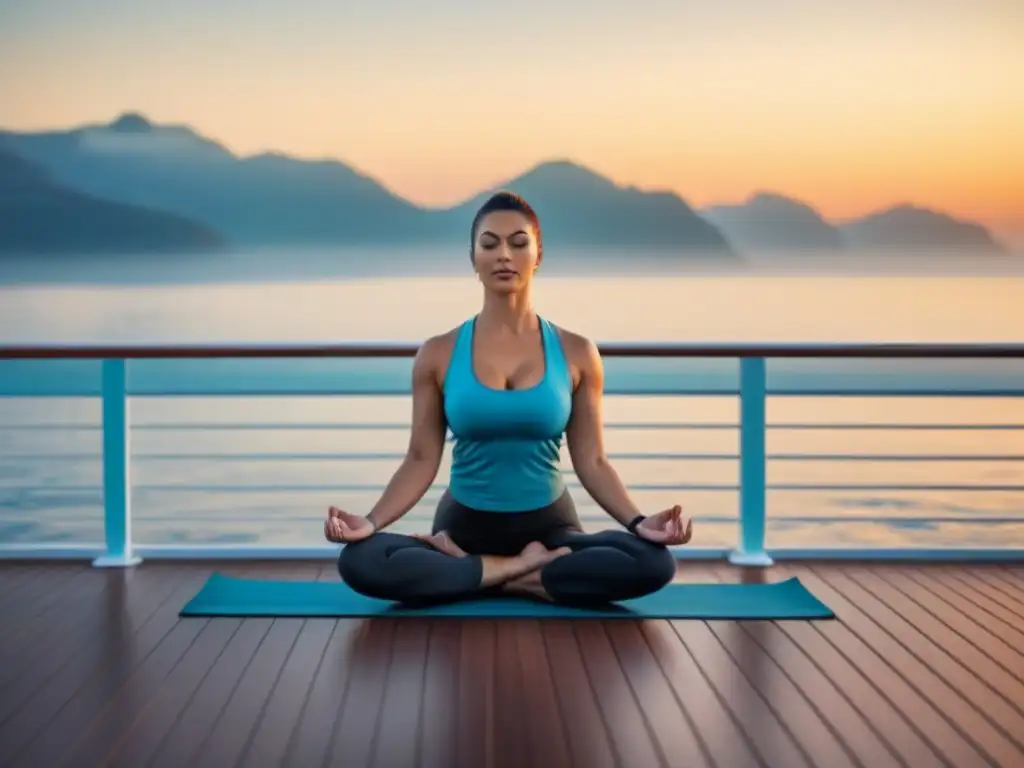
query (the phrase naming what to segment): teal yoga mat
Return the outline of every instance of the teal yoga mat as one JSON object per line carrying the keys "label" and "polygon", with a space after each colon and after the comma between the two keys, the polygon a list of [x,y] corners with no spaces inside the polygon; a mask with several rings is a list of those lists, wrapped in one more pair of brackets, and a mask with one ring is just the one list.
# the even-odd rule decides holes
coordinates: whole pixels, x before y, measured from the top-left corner
{"label": "teal yoga mat", "polygon": [[604,609],[580,609],[517,597],[492,597],[421,608],[412,608],[360,595],[341,582],[320,582],[289,580],[253,580],[215,573],[179,613],[185,617],[412,617],[490,618],[770,619],[834,619],[834,613],[806,589],[797,578],[770,584],[672,584],[651,595],[619,603]]}

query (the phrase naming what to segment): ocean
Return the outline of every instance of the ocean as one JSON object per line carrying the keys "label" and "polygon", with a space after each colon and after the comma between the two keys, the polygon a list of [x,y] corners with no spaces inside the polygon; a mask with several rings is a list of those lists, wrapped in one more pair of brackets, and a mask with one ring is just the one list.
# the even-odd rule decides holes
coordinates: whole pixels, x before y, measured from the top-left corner
{"label": "ocean", "polygon": [[[478,307],[479,288],[460,254],[407,251],[400,253],[326,251],[139,260],[9,260],[0,265],[0,343],[113,343],[417,341],[460,323]],[[550,254],[534,286],[537,310],[552,321],[601,341],[760,342],[1024,342],[1024,260],[1017,256],[983,261],[964,255],[938,260],[917,255],[769,260],[723,267],[712,263],[667,265],[656,256],[588,260],[579,253],[560,262]],[[1024,546],[1024,398],[796,397],[769,399],[768,422],[789,426],[768,431],[769,484],[841,485],[835,490],[773,490],[768,494],[769,546]],[[329,503],[365,513],[394,469],[405,446],[410,403],[406,396],[134,398],[131,404],[135,543],[309,545],[322,542],[322,518]],[[695,520],[695,546],[732,546],[737,538],[738,433],[735,397],[607,397],[608,448],[641,507],[653,512],[678,501]],[[0,398],[0,542],[94,544],[102,539],[99,403],[93,399]],[[791,388],[809,382],[933,386],[952,381],[1024,388],[1024,362],[790,363],[770,363],[770,384]],[[681,361],[669,373],[691,384],[734,376],[734,362]],[[439,487],[397,525],[396,530],[426,530]],[[573,490],[588,530],[611,523],[578,486]],[[634,361],[609,361],[610,378],[648,375]],[[833,423],[889,425],[888,429],[827,429]],[[870,460],[870,455],[923,454],[919,460]],[[985,490],[949,490],[967,484],[987,486]],[[939,484],[948,490],[905,489]],[[443,485],[449,456],[437,480]]]}

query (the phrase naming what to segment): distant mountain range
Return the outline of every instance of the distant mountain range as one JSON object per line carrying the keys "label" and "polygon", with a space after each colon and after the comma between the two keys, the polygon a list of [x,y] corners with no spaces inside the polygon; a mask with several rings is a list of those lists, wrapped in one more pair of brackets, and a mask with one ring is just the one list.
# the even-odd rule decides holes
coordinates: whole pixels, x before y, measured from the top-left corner
{"label": "distant mountain range", "polygon": [[723,232],[731,244],[742,251],[830,252],[847,251],[962,251],[974,253],[1003,252],[1003,246],[981,225],[956,219],[944,213],[905,203],[849,221],[829,222],[809,204],[770,192],[758,192],[741,204],[713,206],[699,212]]}
{"label": "distant mountain range", "polygon": [[545,242],[603,247],[647,246],[672,251],[725,255],[734,250],[720,231],[694,211],[687,202],[671,192],[649,192],[630,187],[623,187],[577,164],[562,160],[541,164],[521,175],[482,192],[445,213],[453,217],[468,248],[468,224],[479,207],[496,189],[507,189],[520,194],[535,208],[542,224]]}
{"label": "distant mountain range", "polygon": [[721,230],[736,247],[742,250],[772,251],[777,250],[804,250],[818,252],[844,249],[844,235],[837,226],[827,221],[809,205],[773,193],[759,192],[740,204],[712,206],[701,211],[702,216]]}
{"label": "distant mountain range", "polygon": [[[221,238],[233,245],[391,245],[433,242],[461,243],[468,248],[468,226],[474,210],[492,189],[448,209],[431,209],[413,205],[372,178],[339,161],[308,161],[272,153],[241,157],[184,125],[155,125],[142,115],[128,112],[110,123],[36,133],[0,132],[0,189],[5,189],[0,216],[0,239],[29,242],[30,236],[18,229],[21,207],[31,199],[59,199],[62,221],[71,222],[36,243],[41,248],[50,236],[57,250],[74,250],[75,237],[81,237],[82,250],[130,247],[159,251],[220,246]],[[543,163],[498,186],[520,192],[538,209],[547,245],[656,249],[686,257],[731,258],[746,251],[838,251],[848,249],[961,249],[999,252],[1001,245],[982,226],[905,204],[849,222],[828,222],[809,205],[776,194],[759,193],[740,204],[696,210],[675,193],[646,191],[617,184],[579,165],[561,160]]]}
{"label": "distant mountain range", "polygon": [[217,251],[225,247],[224,239],[210,228],[173,214],[101,199],[69,189],[55,182],[45,169],[0,149],[0,253],[40,254],[67,253],[84,254],[88,253]]}

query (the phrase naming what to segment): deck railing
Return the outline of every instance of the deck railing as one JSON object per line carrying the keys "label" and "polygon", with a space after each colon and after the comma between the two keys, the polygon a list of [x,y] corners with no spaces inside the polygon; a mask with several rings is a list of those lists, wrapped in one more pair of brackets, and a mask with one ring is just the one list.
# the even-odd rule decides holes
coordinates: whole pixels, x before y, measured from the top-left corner
{"label": "deck railing", "polygon": [[[1024,438],[1024,424],[877,424],[767,424],[766,409],[770,397],[1024,397],[1024,366],[1024,344],[600,344],[607,368],[607,396],[738,396],[739,422],[692,425],[653,422],[607,426],[655,429],[687,426],[738,430],[738,455],[642,453],[631,458],[738,459],[738,486],[706,484],[648,485],[659,490],[739,490],[738,540],[732,549],[680,548],[680,556],[726,556],[735,564],[765,566],[778,557],[920,558],[925,559],[1024,559],[1024,547],[808,548],[766,550],[766,495],[768,490],[973,491],[1024,492],[1024,484],[910,485],[767,484],[767,460],[813,460],[822,456],[767,453],[767,429],[928,429],[1015,430]],[[129,566],[146,557],[324,557],[336,554],[337,547],[173,546],[138,546],[132,535],[132,500],[129,402],[132,397],[185,396],[238,396],[409,395],[409,368],[417,347],[410,344],[262,344],[258,345],[74,346],[0,346],[0,397],[100,397],[101,405],[104,550],[0,543],[0,557],[92,556],[97,566]],[[892,375],[879,366],[864,368],[866,361],[933,361],[950,359],[1008,361],[1010,368],[993,373],[947,372],[941,379],[928,370]],[[884,455],[830,454],[828,460],[928,461],[947,460],[1024,461],[1024,453],[984,455]],[[709,359],[729,366],[704,372],[697,382],[681,380],[677,363]],[[773,386],[769,361],[812,361],[817,366],[788,372]],[[307,368],[257,368],[247,363],[303,359]],[[324,357],[353,363],[348,373],[315,364]],[[1024,523],[1023,516],[987,516],[987,523]],[[971,522],[975,517],[938,517],[931,520]],[[0,432],[20,427],[0,424]],[[384,364],[368,373],[372,361]]]}

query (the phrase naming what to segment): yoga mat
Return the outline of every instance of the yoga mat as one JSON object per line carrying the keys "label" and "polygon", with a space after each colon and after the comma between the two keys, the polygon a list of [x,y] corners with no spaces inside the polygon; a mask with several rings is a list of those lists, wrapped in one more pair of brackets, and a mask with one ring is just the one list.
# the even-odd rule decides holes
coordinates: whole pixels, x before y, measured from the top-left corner
{"label": "yoga mat", "polygon": [[653,594],[599,609],[584,609],[557,605],[544,601],[515,597],[490,597],[426,607],[409,607],[360,595],[341,582],[318,582],[291,580],[260,580],[240,578],[215,573],[179,613],[185,617],[367,617],[533,618],[732,619],[834,619],[834,613],[806,589],[797,578],[771,584],[671,584]]}

